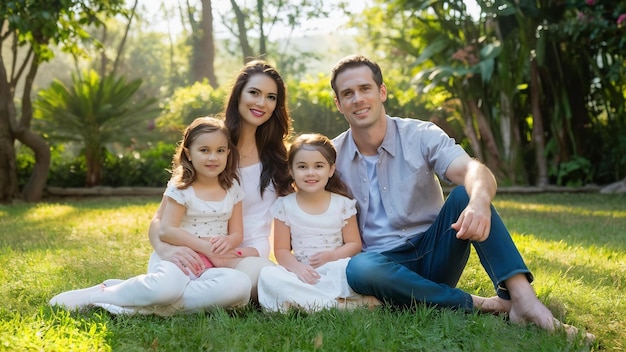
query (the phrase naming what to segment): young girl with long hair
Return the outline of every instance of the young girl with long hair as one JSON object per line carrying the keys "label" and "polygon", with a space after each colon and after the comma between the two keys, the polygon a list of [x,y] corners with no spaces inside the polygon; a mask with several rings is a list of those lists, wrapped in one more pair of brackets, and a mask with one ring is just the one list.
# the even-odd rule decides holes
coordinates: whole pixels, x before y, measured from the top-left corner
{"label": "young girl with long hair", "polygon": [[238,153],[229,135],[229,131],[222,120],[208,117],[195,119],[187,128],[172,160],[173,168],[171,178],[164,193],[165,206],[159,226],[159,235],[166,241],[187,246],[195,251],[204,259],[202,272],[188,274],[182,271],[172,262],[163,260],[155,253],[151,255],[148,267],[148,273],[125,280],[108,280],[101,284],[89,288],[62,293],[51,299],[50,304],[63,306],[68,309],[77,309],[89,306],[100,306],[115,314],[148,314],[169,315],[179,312],[195,312],[210,307],[228,307],[245,304],[249,301],[251,282],[244,273],[230,268],[209,268],[215,266],[235,267],[241,259],[229,253],[241,244],[243,236],[242,205],[243,191],[239,185],[237,173]]}
{"label": "young girl with long hair", "polygon": [[361,241],[356,219],[356,202],[351,199],[346,186],[335,172],[336,152],[330,140],[321,134],[305,134],[297,137],[290,147],[288,160],[290,173],[295,185],[296,192],[279,198],[271,209],[274,218],[274,249],[276,258],[280,266],[266,267],[261,271],[258,284],[259,302],[266,310],[283,311],[291,307],[298,307],[311,311],[334,307],[342,308],[346,301],[361,299],[348,285],[345,273],[345,269],[349,259],[361,251]]}

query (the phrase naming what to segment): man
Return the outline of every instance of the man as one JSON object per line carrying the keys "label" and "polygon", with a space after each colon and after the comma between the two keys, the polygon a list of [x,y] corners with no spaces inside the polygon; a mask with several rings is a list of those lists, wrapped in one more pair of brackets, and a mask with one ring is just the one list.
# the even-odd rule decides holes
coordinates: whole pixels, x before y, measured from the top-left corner
{"label": "man", "polygon": [[[533,278],[502,221],[491,204],[497,188],[494,176],[486,166],[471,157],[437,126],[429,122],[387,116],[384,108],[387,92],[379,65],[362,56],[349,56],[338,62],[332,71],[331,84],[335,94],[335,103],[350,125],[350,129],[336,137],[333,142],[338,151],[337,169],[359,204],[359,225],[363,241],[363,252],[352,258],[347,267],[348,282],[355,291],[394,305],[408,306],[417,302],[437,306],[508,314],[511,321],[519,324],[533,323],[549,331],[564,327],[572,337],[577,334],[576,328],[560,323],[538,299],[531,285]],[[471,295],[455,287],[469,258],[470,245],[474,246],[487,273],[493,282],[497,295],[489,298]],[[442,189],[435,175],[444,180],[458,185],[444,202]]]}

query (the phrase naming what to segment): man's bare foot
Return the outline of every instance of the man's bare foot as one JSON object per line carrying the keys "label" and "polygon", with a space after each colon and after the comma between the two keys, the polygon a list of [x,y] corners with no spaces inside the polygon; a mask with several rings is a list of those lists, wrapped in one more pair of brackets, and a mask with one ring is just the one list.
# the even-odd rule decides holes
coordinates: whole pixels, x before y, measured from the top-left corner
{"label": "man's bare foot", "polygon": [[580,336],[586,344],[592,344],[596,342],[596,337],[592,333],[586,332],[582,334],[580,333],[579,329],[572,325],[561,323],[558,319],[554,318],[555,331],[564,331],[568,339],[568,340],[572,341],[576,340]]}
{"label": "man's bare foot", "polygon": [[[575,340],[579,334],[579,330],[574,326],[562,323],[554,317],[550,310],[538,299],[532,287],[523,275],[518,275],[513,277],[506,282],[508,288],[511,295],[511,304],[509,312],[509,319],[512,323],[523,325],[530,324],[534,324],[541,328],[550,332],[561,331],[565,332],[569,340]],[[593,343],[596,337],[590,333],[584,333],[583,337],[587,343]]]}
{"label": "man's bare foot", "polygon": [[[594,335],[587,332],[582,335],[577,327],[571,325],[562,323],[557,319],[553,317],[551,312],[537,299],[537,301],[540,306],[532,307],[528,310],[523,312],[518,311],[519,307],[515,307],[510,300],[505,300],[497,296],[487,298],[472,295],[475,308],[484,313],[501,314],[508,314],[510,321],[516,324],[523,325],[531,323],[538,325],[542,328],[551,332],[564,331],[569,341],[573,341],[580,337],[588,344],[593,344],[596,339]],[[544,309],[548,312],[551,318],[550,323],[542,326],[536,323],[535,319],[540,319],[547,314]]]}

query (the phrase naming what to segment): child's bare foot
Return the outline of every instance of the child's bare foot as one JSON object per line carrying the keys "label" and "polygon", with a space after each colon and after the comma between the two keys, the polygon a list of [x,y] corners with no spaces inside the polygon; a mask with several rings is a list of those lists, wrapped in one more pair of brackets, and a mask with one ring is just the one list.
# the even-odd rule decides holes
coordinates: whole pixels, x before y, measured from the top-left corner
{"label": "child's bare foot", "polygon": [[486,298],[479,296],[472,295],[473,302],[475,308],[484,313],[491,313],[495,314],[508,313],[511,308],[511,301],[503,299],[497,296]]}

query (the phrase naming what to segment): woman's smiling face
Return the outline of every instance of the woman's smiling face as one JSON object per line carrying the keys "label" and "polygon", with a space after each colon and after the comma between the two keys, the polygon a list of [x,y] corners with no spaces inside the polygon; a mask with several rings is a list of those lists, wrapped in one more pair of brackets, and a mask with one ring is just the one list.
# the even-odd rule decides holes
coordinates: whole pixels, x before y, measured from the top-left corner
{"label": "woman's smiling face", "polygon": [[239,100],[238,111],[242,118],[242,123],[249,124],[256,127],[261,125],[270,119],[276,107],[278,95],[277,83],[269,76],[265,74],[255,74],[249,78],[241,93]]}

